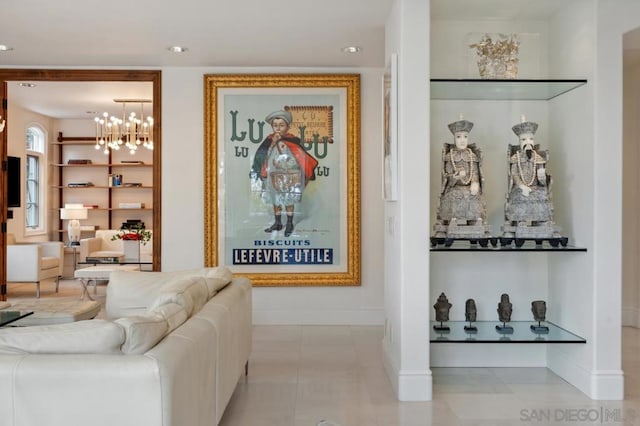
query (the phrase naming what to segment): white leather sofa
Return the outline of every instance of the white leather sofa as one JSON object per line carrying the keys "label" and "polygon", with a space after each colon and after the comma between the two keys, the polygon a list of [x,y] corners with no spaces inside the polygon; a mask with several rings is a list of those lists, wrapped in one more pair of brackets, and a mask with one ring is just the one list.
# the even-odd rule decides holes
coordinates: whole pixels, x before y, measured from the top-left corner
{"label": "white leather sofa", "polygon": [[207,268],[197,271],[163,272],[113,272],[107,291],[106,311],[108,319],[81,321],[68,324],[0,329],[0,424],[10,426],[63,426],[89,424],[93,426],[187,426],[214,425],[218,423],[240,377],[244,375],[251,349],[251,283],[245,278],[232,278],[227,268]]}
{"label": "white leather sofa", "polygon": [[[113,236],[122,233],[122,230],[107,229],[105,230],[95,230],[95,237],[80,239],[80,261],[85,262],[87,256],[94,257],[115,257],[124,255],[123,243],[121,239],[112,240]],[[151,262],[153,251],[153,237],[145,244],[140,244],[140,261],[145,262]],[[152,230],[148,231],[153,235]]]}

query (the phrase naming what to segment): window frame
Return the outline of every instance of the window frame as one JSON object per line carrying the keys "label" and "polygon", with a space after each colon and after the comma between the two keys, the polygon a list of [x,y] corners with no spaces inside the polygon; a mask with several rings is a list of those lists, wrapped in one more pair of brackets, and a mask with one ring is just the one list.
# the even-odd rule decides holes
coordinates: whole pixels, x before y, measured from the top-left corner
{"label": "window frame", "polygon": [[[23,186],[24,184],[24,220],[23,224],[25,232],[25,236],[41,235],[47,233],[46,213],[46,184],[47,180],[46,171],[46,155],[48,134],[44,126],[38,123],[28,123],[25,130],[25,160]],[[27,171],[29,164],[29,157],[36,158],[38,163],[37,178],[37,203],[36,201],[38,222],[37,226],[33,227],[27,225],[29,203],[28,202],[30,177]],[[27,137],[30,132],[34,133],[39,137],[30,150],[27,143]]]}

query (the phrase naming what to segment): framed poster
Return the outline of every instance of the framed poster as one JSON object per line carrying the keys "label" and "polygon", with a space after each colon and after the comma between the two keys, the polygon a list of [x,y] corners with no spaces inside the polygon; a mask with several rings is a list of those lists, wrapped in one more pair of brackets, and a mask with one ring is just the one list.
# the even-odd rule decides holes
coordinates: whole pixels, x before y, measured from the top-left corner
{"label": "framed poster", "polygon": [[397,95],[398,91],[397,70],[397,54],[392,54],[390,58],[390,62],[383,76],[383,151],[383,198],[387,201],[397,201],[398,159],[397,156],[398,145],[397,136],[398,104]]}
{"label": "framed poster", "polygon": [[205,97],[205,266],[225,265],[236,274],[249,277],[255,286],[360,286],[360,76],[356,74],[209,74],[204,77]]}

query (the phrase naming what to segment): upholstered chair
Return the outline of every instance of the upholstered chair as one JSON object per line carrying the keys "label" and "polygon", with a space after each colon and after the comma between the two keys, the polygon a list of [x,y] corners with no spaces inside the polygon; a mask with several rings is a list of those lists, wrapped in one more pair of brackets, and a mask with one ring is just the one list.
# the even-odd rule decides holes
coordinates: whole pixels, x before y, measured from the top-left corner
{"label": "upholstered chair", "polygon": [[59,288],[59,280],[63,273],[64,261],[64,248],[62,242],[38,242],[28,243],[16,242],[14,234],[7,233],[7,282],[32,282],[36,284],[36,297],[40,298],[40,282],[46,279],[55,278],[56,287],[54,291],[58,292]]}

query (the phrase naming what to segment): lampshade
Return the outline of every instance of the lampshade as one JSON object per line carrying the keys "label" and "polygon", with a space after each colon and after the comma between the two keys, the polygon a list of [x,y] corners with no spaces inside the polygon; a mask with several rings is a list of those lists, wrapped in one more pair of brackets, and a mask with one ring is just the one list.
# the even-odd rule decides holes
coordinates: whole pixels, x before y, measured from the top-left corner
{"label": "lampshade", "polygon": [[60,218],[66,220],[71,220],[76,219],[74,220],[88,219],[88,210],[85,208],[60,208]]}
{"label": "lampshade", "polygon": [[76,246],[80,244],[80,238],[81,230],[80,226],[79,219],[88,219],[88,210],[85,208],[77,208],[79,207],[72,208],[66,206],[60,209],[60,215],[61,219],[69,220],[68,225],[68,233],[69,245]]}

